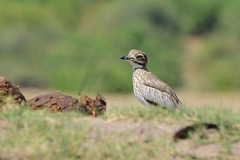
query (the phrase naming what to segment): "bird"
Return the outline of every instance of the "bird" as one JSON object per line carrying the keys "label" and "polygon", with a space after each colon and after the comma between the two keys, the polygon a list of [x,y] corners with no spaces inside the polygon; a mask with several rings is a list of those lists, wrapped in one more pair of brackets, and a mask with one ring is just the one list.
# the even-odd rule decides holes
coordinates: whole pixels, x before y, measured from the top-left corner
{"label": "bird", "polygon": [[183,106],[182,102],[179,99],[175,93],[170,86],[161,80],[156,76],[152,73],[148,71],[147,66],[148,61],[147,54],[140,50],[136,49],[131,49],[133,50],[130,50],[128,55],[120,57],[120,59],[128,61],[132,65],[133,69],[132,79],[133,85],[133,89],[135,97],[146,107],[159,106],[164,107],[162,108],[175,109],[182,108]]}

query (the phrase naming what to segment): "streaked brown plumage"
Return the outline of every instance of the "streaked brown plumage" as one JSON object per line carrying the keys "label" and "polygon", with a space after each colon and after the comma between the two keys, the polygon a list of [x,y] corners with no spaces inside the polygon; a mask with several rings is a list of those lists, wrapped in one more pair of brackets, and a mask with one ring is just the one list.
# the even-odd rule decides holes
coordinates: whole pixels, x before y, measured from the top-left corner
{"label": "streaked brown plumage", "polygon": [[182,107],[182,103],[181,102],[178,98],[175,93],[168,84],[165,83],[153,74],[147,70],[147,56],[143,51],[135,49],[132,49],[127,56],[122,56],[121,59],[129,61],[132,64],[133,68],[133,76],[132,74],[133,87],[134,93],[137,99],[144,105],[148,107],[154,105],[159,105],[165,108],[169,108],[173,109]]}

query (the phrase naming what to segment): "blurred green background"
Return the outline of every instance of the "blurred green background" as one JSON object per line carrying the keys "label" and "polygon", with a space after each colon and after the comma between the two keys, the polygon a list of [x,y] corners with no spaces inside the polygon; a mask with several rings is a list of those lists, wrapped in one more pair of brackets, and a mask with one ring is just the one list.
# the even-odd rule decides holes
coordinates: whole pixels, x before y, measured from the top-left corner
{"label": "blurred green background", "polygon": [[240,1],[236,0],[227,1],[223,0],[201,0],[197,1],[181,0],[158,1],[154,0],[123,0],[119,1],[115,0],[21,0],[0,0],[0,74],[22,87],[40,87],[75,92],[81,91],[102,92],[132,92],[132,84],[131,80],[132,68],[129,64],[119,59],[120,56],[128,54],[129,50],[134,48],[142,50],[148,54],[149,60],[148,69],[174,88],[178,87],[190,90],[234,91],[240,89],[240,69],[239,65],[240,57],[240,23],[239,19],[240,11]]}

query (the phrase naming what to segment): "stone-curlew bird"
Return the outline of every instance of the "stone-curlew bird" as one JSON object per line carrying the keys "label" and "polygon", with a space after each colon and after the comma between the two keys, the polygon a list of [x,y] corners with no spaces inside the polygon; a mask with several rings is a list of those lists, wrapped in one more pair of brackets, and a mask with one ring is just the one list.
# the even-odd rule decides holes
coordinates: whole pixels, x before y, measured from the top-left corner
{"label": "stone-curlew bird", "polygon": [[169,85],[160,80],[159,78],[152,73],[147,70],[147,56],[143,51],[135,49],[132,49],[127,56],[123,56],[119,58],[125,60],[126,60],[132,64],[133,68],[133,76],[132,74],[133,87],[134,93],[137,99],[144,105],[148,107],[152,106],[156,106],[159,105],[165,108],[175,109],[176,108],[180,108],[183,106],[181,102]]}

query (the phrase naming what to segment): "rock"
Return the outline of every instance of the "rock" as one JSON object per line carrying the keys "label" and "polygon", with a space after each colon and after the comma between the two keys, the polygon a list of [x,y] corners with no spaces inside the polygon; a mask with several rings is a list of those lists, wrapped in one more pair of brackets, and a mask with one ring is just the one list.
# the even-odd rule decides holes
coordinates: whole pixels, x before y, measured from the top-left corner
{"label": "rock", "polygon": [[22,102],[26,102],[26,99],[25,98],[20,91],[18,86],[15,85],[10,82],[12,81],[7,80],[5,77],[1,76],[0,77],[0,105],[1,105],[6,97],[11,96],[13,97],[13,102],[21,103]]}
{"label": "rock", "polygon": [[59,92],[53,92],[44,94],[38,96],[27,101],[27,104],[33,108],[34,109],[41,109],[46,108],[51,110],[49,111],[56,111],[63,112],[69,110],[76,110],[83,113],[89,114],[93,116],[96,116],[105,112],[106,110],[106,102],[104,98],[99,94],[97,94],[96,99],[92,99],[89,97],[85,95],[81,95],[79,99],[73,97],[68,95],[63,94]]}

